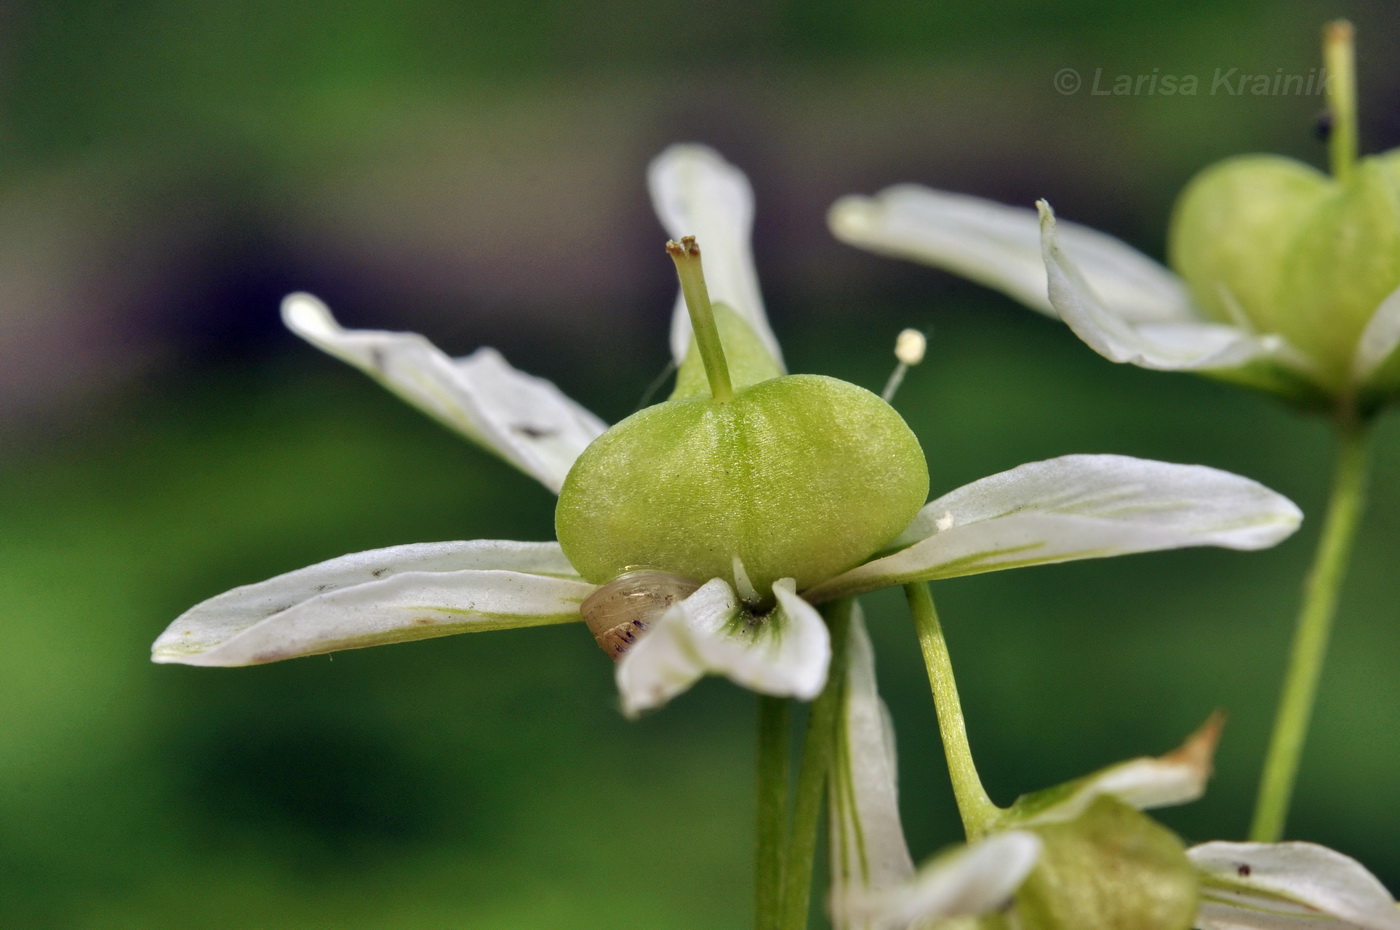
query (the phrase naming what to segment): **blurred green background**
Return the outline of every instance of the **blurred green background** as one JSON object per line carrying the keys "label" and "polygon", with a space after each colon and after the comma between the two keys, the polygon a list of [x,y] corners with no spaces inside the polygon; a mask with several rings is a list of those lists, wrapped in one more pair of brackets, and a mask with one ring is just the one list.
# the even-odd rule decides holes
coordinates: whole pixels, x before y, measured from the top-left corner
{"label": "blurred green background", "polygon": [[[1219,384],[1107,364],[1058,325],[947,275],[854,252],[825,233],[824,210],[837,196],[910,180],[1025,204],[1046,195],[1060,211],[1159,255],[1174,194],[1198,168],[1237,151],[1281,151],[1320,164],[1316,97],[1209,94],[1214,71],[1311,73],[1323,20],[1345,14],[1358,23],[1363,150],[1400,145],[1400,8],[1379,4],[1148,2],[783,3],[233,2],[9,2],[0,11],[0,746],[0,925],[9,928],[732,928],[748,921],[753,696],[713,680],[637,724],[617,714],[609,664],[581,626],[459,637],[234,671],[151,666],[148,644],[186,606],[225,589],[353,550],[444,538],[550,538],[552,498],[533,482],[441,430],[357,374],[280,331],[276,302],[292,288],[318,292],[348,324],[422,331],[456,354],[490,343],[612,421],[628,414],[662,366],[674,283],[642,183],[646,162],[670,141],[707,141],[751,174],[758,196],[756,252],[772,318],[793,368],[882,385],[900,327],[929,327],[932,352],[897,400],[929,454],[935,494],[1018,463],[1073,452],[1113,452],[1214,465],[1252,476],[1296,499],[1312,519],[1296,537],[1268,553],[1190,551],[997,574],[936,585],[985,782],[998,802],[1125,757],[1168,750],[1217,706],[1232,715],[1208,797],[1161,816],[1188,839],[1241,838],[1330,467],[1325,426]],[[1400,439],[1392,418],[1381,425],[1373,491],[1288,832],[1356,855],[1398,888],[1400,648],[1394,570],[1400,519]],[[886,593],[866,605],[899,735],[907,831],[917,857],[959,837],[922,670],[900,597]],[[1092,95],[1097,72],[1202,76],[1199,96]],[[1084,77],[1079,94],[1058,94],[1051,80],[1067,66]]]}

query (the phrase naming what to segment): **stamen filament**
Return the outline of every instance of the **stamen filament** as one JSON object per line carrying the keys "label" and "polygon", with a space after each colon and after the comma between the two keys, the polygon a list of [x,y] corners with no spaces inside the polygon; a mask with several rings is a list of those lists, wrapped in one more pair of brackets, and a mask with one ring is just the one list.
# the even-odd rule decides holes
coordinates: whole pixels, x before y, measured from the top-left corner
{"label": "stamen filament", "polygon": [[881,397],[887,404],[891,403],[909,368],[922,362],[926,349],[927,340],[922,332],[912,329],[905,329],[899,333],[896,342],[895,353],[898,363],[882,391]]}
{"label": "stamen filament", "polygon": [[717,402],[732,399],[733,391],[722,345],[703,273],[700,250],[694,237],[688,236],[678,241],[668,241],[666,245],[667,252],[675,263],[681,287],[713,397]]}

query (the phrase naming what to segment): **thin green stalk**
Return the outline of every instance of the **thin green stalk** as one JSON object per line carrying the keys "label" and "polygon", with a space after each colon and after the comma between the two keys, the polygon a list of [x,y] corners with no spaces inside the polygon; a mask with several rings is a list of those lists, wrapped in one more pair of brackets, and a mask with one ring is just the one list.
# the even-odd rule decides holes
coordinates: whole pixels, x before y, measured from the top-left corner
{"label": "thin green stalk", "polygon": [[987,795],[976,769],[967,737],[965,724],[947,645],[927,583],[905,585],[906,596],[911,609],[930,681],[939,727],[956,802],[969,841],[982,835],[1001,811]]}
{"label": "thin green stalk", "polygon": [[840,599],[823,608],[831,639],[832,657],[825,687],[810,709],[794,797],[792,831],[784,872],[779,930],[806,930],[810,905],[812,876],[817,843],[819,818],[825,803],[825,786],[835,747],[838,718],[845,686],[850,624],[853,603],[852,599]]}
{"label": "thin green stalk", "polygon": [[1260,786],[1249,839],[1258,842],[1276,842],[1282,837],[1303,745],[1306,737],[1341,586],[1364,505],[1364,492],[1369,462],[1369,432],[1364,425],[1347,425],[1341,429],[1341,442],[1327,514],[1312,567],[1308,576],[1285,680]]}
{"label": "thin green stalk", "polygon": [[790,763],[791,705],[788,699],[758,695],[757,792],[755,894],[755,930],[774,930],[778,925],[785,858],[786,821]]}
{"label": "thin green stalk", "polygon": [[1328,138],[1330,168],[1335,179],[1340,182],[1346,181],[1356,160],[1358,143],[1353,27],[1346,19],[1327,23],[1323,30],[1324,61],[1328,92],[1328,106],[1331,122]]}
{"label": "thin green stalk", "polygon": [[700,249],[694,236],[685,236],[679,242],[668,241],[666,248],[676,266],[680,284],[713,397],[717,401],[729,401],[734,394],[721,340],[704,276]]}

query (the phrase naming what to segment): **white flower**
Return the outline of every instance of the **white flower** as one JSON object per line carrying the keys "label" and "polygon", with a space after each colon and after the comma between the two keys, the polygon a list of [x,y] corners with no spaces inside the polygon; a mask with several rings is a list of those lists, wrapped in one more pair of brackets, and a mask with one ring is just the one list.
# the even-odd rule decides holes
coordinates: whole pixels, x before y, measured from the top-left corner
{"label": "white flower", "polygon": [[[1026,565],[1198,545],[1253,549],[1271,546],[1295,530],[1302,516],[1291,502],[1254,482],[1213,469],[1109,456],[1070,456],[1024,466],[965,486],[927,505],[880,557],[798,592],[790,580],[775,583],[776,608],[765,618],[750,617],[729,585],[721,579],[695,579],[699,590],[669,607],[619,662],[615,671],[625,713],[632,714],[663,704],[705,674],[721,674],[761,693],[810,699],[823,688],[831,652],[826,625],[812,605],[890,585]],[[153,646],[153,660],[196,665],[235,666],[457,633],[579,621],[581,605],[597,588],[582,579],[555,542],[475,541],[403,545],[348,555],[218,595],[179,616]],[[342,329],[319,299],[294,293],[283,304],[283,319],[296,334],[373,376],[396,394],[558,492],[575,459],[606,427],[546,380],[518,372],[491,348],[454,360],[416,334]],[[707,147],[680,144],[665,151],[650,167],[649,182],[654,204],[671,236],[694,235],[704,243],[711,296],[739,311],[778,359],[778,348],[767,323],[749,249],[753,197],[745,176]],[[689,343],[688,315],[678,302],[671,342],[678,361]]]}
{"label": "white flower", "polygon": [[[897,797],[891,755],[890,765],[854,764],[838,790],[845,809],[867,812],[860,820],[833,817],[831,910],[837,930],[897,930],[933,926],[961,926],[958,921],[1005,910],[1040,860],[1045,844],[1034,830],[1048,824],[1072,822],[1105,795],[1141,810],[1183,803],[1199,798],[1209,775],[1220,722],[1214,718],[1176,751],[1160,758],[1145,757],[1116,765],[1066,785],[1024,797],[1006,811],[982,838],[939,854],[914,871],[897,818]],[[1211,842],[1185,851],[1194,871],[1200,899],[1193,926],[1200,930],[1400,930],[1400,907],[1378,880],[1356,861],[1331,849],[1308,843],[1245,843]],[[851,681],[873,673],[867,652],[851,650]],[[866,861],[895,865],[861,871],[844,866],[858,841]],[[874,691],[851,687],[849,722],[873,699]]]}
{"label": "white flower", "polygon": [[[856,877],[848,870],[834,869],[830,904],[835,925],[841,930],[902,930],[957,918],[968,918],[1005,909],[1040,860],[1045,844],[1036,829],[1075,822],[1101,798],[1109,797],[1140,810],[1183,803],[1200,797],[1211,772],[1211,762],[1223,720],[1215,716],[1176,751],[1161,757],[1143,757],[1115,765],[1075,781],[1025,796],[1000,814],[984,835],[933,857],[917,870],[893,870]],[[875,804],[896,809],[895,784],[887,772],[868,766],[857,769],[844,791],[854,807]],[[859,824],[861,840],[870,855],[889,860],[908,857],[902,832],[871,816]],[[850,828],[833,818],[833,860],[839,859]],[[859,654],[853,650],[852,665]]]}
{"label": "white flower", "polygon": [[[1061,318],[1088,346],[1112,361],[1161,370],[1195,371],[1269,390],[1309,404],[1331,395],[1356,396],[1373,387],[1389,391],[1389,381],[1376,383],[1400,349],[1400,290],[1377,304],[1355,345],[1343,383],[1336,386],[1310,354],[1314,347],[1290,344],[1279,332],[1261,331],[1242,309],[1226,322],[1209,314],[1193,300],[1184,281],[1161,264],[1112,236],[1069,222],[1058,222],[1048,204],[1040,200],[1037,211],[913,185],[898,185],[871,197],[845,196],[831,208],[830,229],[842,241],[882,254],[909,259],[953,271],[1003,293],[1040,312]],[[1236,306],[1231,294],[1224,295],[1226,305]]]}

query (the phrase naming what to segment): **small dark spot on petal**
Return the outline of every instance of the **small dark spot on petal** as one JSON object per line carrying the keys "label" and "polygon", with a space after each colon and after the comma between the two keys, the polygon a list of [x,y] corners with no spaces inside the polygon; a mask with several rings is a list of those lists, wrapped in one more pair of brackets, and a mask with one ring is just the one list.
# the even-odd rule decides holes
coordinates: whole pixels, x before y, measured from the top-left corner
{"label": "small dark spot on petal", "polygon": [[1237,872],[1240,877],[1249,877],[1252,873],[1251,867],[1247,864],[1242,864],[1238,866]]}
{"label": "small dark spot on petal", "polygon": [[381,568],[372,571],[371,573],[373,577],[378,578],[382,576],[387,570],[387,568]]}
{"label": "small dark spot on petal", "polygon": [[515,424],[510,428],[514,431],[532,439],[539,439],[549,437],[557,434],[557,430],[549,429],[544,429],[526,424]]}
{"label": "small dark spot on petal", "polygon": [[376,369],[382,371],[387,367],[387,363],[385,355],[382,349],[378,347],[375,347],[370,349],[370,361],[372,366]]}

